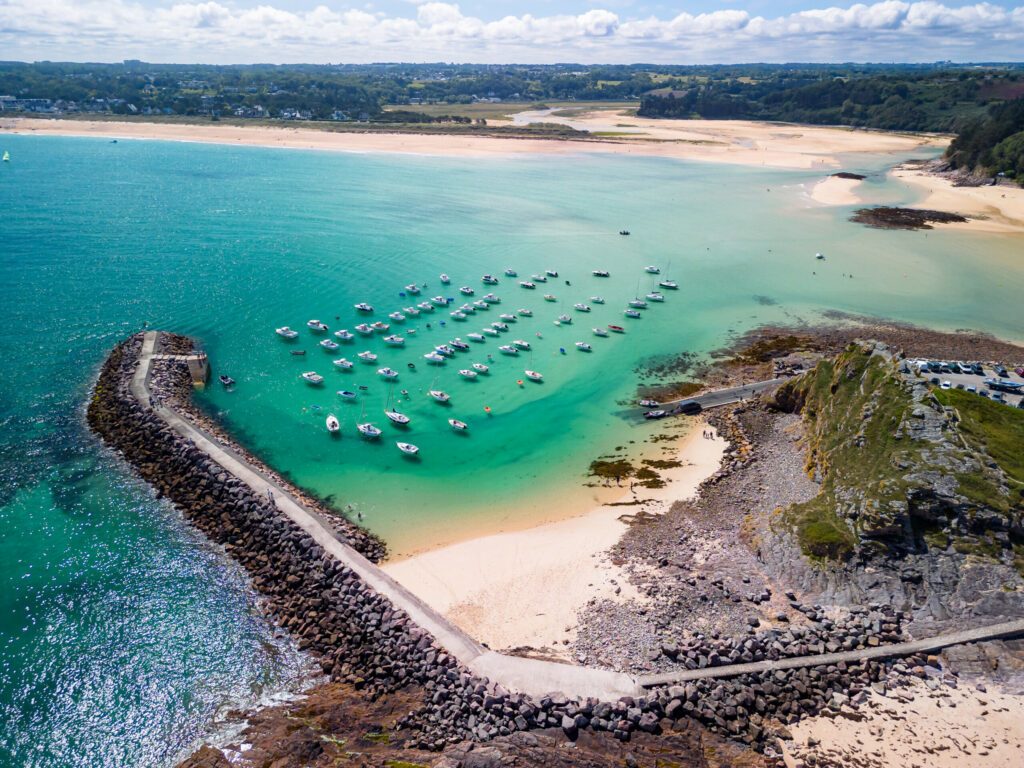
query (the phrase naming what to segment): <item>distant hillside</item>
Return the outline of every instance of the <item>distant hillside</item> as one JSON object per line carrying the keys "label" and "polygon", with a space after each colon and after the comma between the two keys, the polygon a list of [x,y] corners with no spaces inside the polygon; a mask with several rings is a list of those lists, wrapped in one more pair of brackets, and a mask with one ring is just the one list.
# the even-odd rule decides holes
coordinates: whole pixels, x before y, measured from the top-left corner
{"label": "distant hillside", "polygon": [[986,115],[964,125],[946,153],[951,167],[996,174],[1001,173],[1024,186],[1024,96],[992,106]]}

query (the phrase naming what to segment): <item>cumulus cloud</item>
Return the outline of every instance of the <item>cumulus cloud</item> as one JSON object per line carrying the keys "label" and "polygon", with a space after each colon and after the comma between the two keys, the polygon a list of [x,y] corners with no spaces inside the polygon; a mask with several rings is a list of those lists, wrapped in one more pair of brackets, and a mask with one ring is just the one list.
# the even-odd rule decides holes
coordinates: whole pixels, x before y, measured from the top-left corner
{"label": "cumulus cloud", "polygon": [[944,58],[988,60],[1019,59],[1024,51],[1024,6],[1011,9],[988,3],[948,6],[934,0],[893,0],[806,10],[778,17],[756,16],[738,7],[700,14],[681,13],[671,18],[628,18],[598,6],[581,14],[515,15],[489,19],[464,14],[457,4],[432,0],[410,3],[407,15],[391,15],[328,4],[297,12],[274,6],[272,0],[248,7],[236,2],[181,0],[154,7],[131,0],[0,0],[0,42],[5,58],[114,60],[133,57],[156,61],[240,62],[407,61],[545,62],[550,61],[699,63],[737,61],[929,61]]}

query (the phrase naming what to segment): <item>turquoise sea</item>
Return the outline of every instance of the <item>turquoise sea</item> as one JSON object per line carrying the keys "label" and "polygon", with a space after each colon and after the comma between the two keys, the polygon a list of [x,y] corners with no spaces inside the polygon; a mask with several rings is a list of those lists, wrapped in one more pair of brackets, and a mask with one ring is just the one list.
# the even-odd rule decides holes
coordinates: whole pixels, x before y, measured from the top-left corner
{"label": "turquoise sea", "polygon": [[[651,159],[580,156],[492,159],[340,154],[175,143],[2,136],[13,161],[0,167],[0,353],[0,724],[0,766],[166,766],[229,708],[294,688],[310,666],[261,617],[243,576],[87,434],[82,417],[90,382],[109,347],[144,324],[197,336],[234,389],[213,385],[199,399],[254,451],[298,483],[355,510],[399,552],[548,515],[579,485],[591,458],[649,434],[623,404],[635,393],[635,367],[681,351],[707,352],[761,322],[813,320],[826,309],[890,317],[946,329],[973,328],[1020,340],[1018,304],[1024,285],[1018,240],[953,232],[881,232],[847,223],[848,209],[815,207],[801,187],[819,175]],[[304,324],[312,318],[353,330],[359,300],[375,305],[375,319],[416,302],[398,295],[411,282],[427,285],[417,302],[438,294],[458,298],[459,285],[501,296],[501,305],[458,324],[441,310],[392,326],[407,339],[404,350],[360,338],[339,353],[357,362],[353,373],[341,373]],[[534,350],[509,359],[493,339],[437,369],[421,357],[434,345],[476,330],[521,307],[534,310],[501,338],[531,341]],[[625,301],[654,287],[644,265],[656,264],[681,286],[635,321],[622,318]],[[911,194],[876,175],[898,157],[860,157],[846,169],[876,174],[869,182],[881,201],[911,202]],[[507,266],[526,276],[550,268],[560,275],[528,292],[502,274]],[[413,422],[401,433],[382,417],[389,393]],[[456,371],[493,354],[490,374],[469,383]],[[354,425],[365,418],[386,431],[376,444],[359,438]],[[589,328],[612,322],[628,327],[625,335],[595,339]],[[421,458],[409,461],[393,445],[400,438],[421,446]],[[374,371],[383,364],[400,371],[391,393]],[[331,440],[323,425],[328,412],[340,416],[343,435]],[[440,406],[424,393],[434,386],[452,394],[451,406]],[[313,389],[298,377],[309,369],[325,375],[325,386]],[[360,364],[354,354],[367,348],[381,354],[377,366]],[[471,424],[468,435],[456,435],[446,425],[452,415]],[[335,391],[367,386],[354,403],[341,402]],[[290,345],[273,334],[283,324],[301,331]],[[527,367],[544,373],[544,383],[518,382]],[[485,271],[499,276],[499,286],[481,286]],[[578,300],[592,305],[589,316],[571,310]],[[577,339],[594,344],[591,355],[575,350]],[[553,324],[563,311],[573,316],[572,325]],[[608,280],[591,276],[594,267],[611,271]],[[437,280],[442,270],[454,280],[446,289]]]}

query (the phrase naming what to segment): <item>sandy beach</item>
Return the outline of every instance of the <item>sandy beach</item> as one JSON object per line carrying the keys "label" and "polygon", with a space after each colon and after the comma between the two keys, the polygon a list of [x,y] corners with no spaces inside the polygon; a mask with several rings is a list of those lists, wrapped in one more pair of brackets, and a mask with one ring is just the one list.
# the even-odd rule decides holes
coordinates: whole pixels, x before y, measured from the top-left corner
{"label": "sandy beach", "polygon": [[863,180],[847,178],[832,175],[810,186],[808,193],[809,197],[815,202],[826,206],[854,205],[862,202],[859,192]]}
{"label": "sandy beach", "polygon": [[551,656],[566,658],[565,644],[575,637],[577,612],[591,600],[601,598],[624,600],[637,596],[621,568],[610,561],[606,553],[627,528],[621,518],[642,510],[656,514],[677,500],[692,497],[701,481],[717,469],[726,444],[721,438],[705,439],[703,423],[695,421],[692,430],[679,442],[676,457],[682,465],[661,473],[667,485],[657,490],[638,489],[636,494],[612,488],[612,500],[622,503],[642,499],[643,504],[619,506],[599,505],[582,515],[520,531],[488,535],[427,552],[383,566],[385,570],[423,600],[445,614],[451,621],[496,650],[528,646]]}
{"label": "sandy beach", "polygon": [[498,155],[591,153],[668,157],[745,165],[801,169],[813,168],[838,169],[842,163],[837,155],[854,152],[905,153],[918,147],[942,145],[947,139],[841,128],[734,121],[688,120],[655,120],[625,116],[619,110],[595,110],[573,118],[552,117],[546,110],[516,114],[515,123],[557,122],[590,132],[594,137],[586,140],[533,139],[437,134],[333,132],[297,126],[253,126],[11,118],[0,120],[0,133],[182,141],[331,151],[380,152],[474,157]]}
{"label": "sandy beach", "polygon": [[980,232],[999,233],[1024,233],[1024,188],[1007,185],[974,187],[954,186],[950,180],[909,168],[901,167],[893,170],[890,175],[925,195],[916,205],[917,207],[962,214],[970,219],[966,224],[941,224],[936,226],[964,229]]}

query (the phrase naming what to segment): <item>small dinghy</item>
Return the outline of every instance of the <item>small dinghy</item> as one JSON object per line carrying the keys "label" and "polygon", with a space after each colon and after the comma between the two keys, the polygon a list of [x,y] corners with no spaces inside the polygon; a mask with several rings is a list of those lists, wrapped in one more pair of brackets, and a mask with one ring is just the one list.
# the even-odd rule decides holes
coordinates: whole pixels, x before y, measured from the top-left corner
{"label": "small dinghy", "polygon": [[352,391],[346,390],[337,390],[337,395],[342,398],[348,400],[353,400],[357,398],[357,393]]}
{"label": "small dinghy", "polygon": [[608,329],[613,332],[620,333],[625,333],[625,328],[617,325],[609,324]]}
{"label": "small dinghy", "polygon": [[376,361],[378,357],[374,352],[367,350],[356,354],[363,362],[372,363]]}
{"label": "small dinghy", "polygon": [[324,339],[319,342],[319,346],[328,351],[331,352],[337,351],[339,347],[338,343],[330,339]]}
{"label": "small dinghy", "polygon": [[646,272],[652,274],[660,274],[660,268],[656,266],[651,265],[644,268]]}
{"label": "small dinghy", "polygon": [[530,370],[525,370],[524,372],[527,378],[533,381],[538,381],[538,382],[543,380],[543,375],[536,371]]}
{"label": "small dinghy", "polygon": [[301,373],[300,377],[308,383],[315,386],[323,383],[323,377],[315,372],[313,371]]}
{"label": "small dinghy", "polygon": [[315,319],[307,321],[307,327],[316,332],[324,332],[328,330],[328,326],[320,321]]}
{"label": "small dinghy", "polygon": [[275,333],[285,339],[290,340],[294,339],[298,337],[298,332],[294,330],[287,326],[285,326],[275,329]]}
{"label": "small dinghy", "polygon": [[476,371],[484,374],[488,373],[490,369],[487,365],[480,363],[473,363],[471,367]]}
{"label": "small dinghy", "polygon": [[561,323],[568,324],[572,324],[572,316],[565,314],[561,314],[563,315],[559,315],[558,319]]}
{"label": "small dinghy", "polygon": [[395,410],[385,410],[385,415],[392,423],[403,426],[410,424],[410,417]]}
{"label": "small dinghy", "polygon": [[403,454],[411,456],[416,456],[420,449],[416,445],[400,441],[395,444]]}
{"label": "small dinghy", "polygon": [[591,344],[581,341],[579,341],[574,344],[580,351],[587,352],[591,352],[593,348]]}
{"label": "small dinghy", "polygon": [[379,438],[382,433],[380,429],[371,423],[366,423],[362,424],[358,424],[357,427],[358,431],[365,437],[371,439]]}
{"label": "small dinghy", "polygon": [[441,390],[430,390],[429,393],[430,397],[441,403],[445,403],[449,402],[450,398],[449,394]]}
{"label": "small dinghy", "polygon": [[454,418],[448,420],[449,425],[454,429],[458,431],[464,431],[468,429],[468,425],[464,422]]}
{"label": "small dinghy", "polygon": [[338,339],[343,342],[347,342],[351,341],[356,337],[351,332],[346,329],[340,329],[333,334]]}
{"label": "small dinghy", "polygon": [[220,375],[218,378],[221,384],[226,387],[230,387],[235,384],[235,380],[227,375]]}
{"label": "small dinghy", "polygon": [[610,272],[606,270],[601,269],[597,269],[592,271],[593,276],[597,277],[606,278],[610,277]]}
{"label": "small dinghy", "polygon": [[394,380],[398,378],[398,372],[393,369],[389,367],[383,367],[385,368],[378,369],[377,373],[383,378],[389,380]]}
{"label": "small dinghy", "polygon": [[459,375],[467,379],[476,379],[478,375],[475,371],[468,369],[462,369],[458,371]]}
{"label": "small dinghy", "polygon": [[365,302],[361,302],[354,305],[355,310],[359,312],[367,313],[371,313],[375,310],[371,305]]}
{"label": "small dinghy", "polygon": [[326,427],[328,432],[332,434],[340,434],[340,422],[334,414],[329,414],[326,419]]}
{"label": "small dinghy", "polygon": [[345,370],[351,370],[353,367],[353,363],[345,358],[340,358],[333,361],[334,365],[340,369]]}

